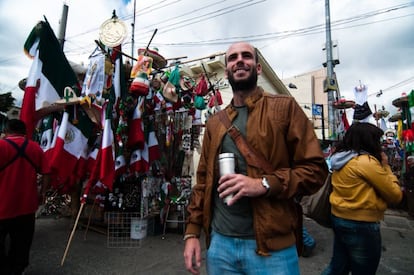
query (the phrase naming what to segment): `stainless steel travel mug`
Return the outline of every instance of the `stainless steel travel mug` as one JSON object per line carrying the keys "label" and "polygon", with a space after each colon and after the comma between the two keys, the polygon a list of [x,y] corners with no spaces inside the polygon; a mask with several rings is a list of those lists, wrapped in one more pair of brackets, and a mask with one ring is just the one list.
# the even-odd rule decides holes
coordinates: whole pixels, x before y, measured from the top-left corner
{"label": "stainless steel travel mug", "polygon": [[[235,173],[235,157],[233,153],[221,153],[218,158],[219,164],[219,168],[220,176],[226,175],[227,174],[231,174]],[[232,193],[224,198],[224,201],[227,205],[228,201],[233,197]]]}

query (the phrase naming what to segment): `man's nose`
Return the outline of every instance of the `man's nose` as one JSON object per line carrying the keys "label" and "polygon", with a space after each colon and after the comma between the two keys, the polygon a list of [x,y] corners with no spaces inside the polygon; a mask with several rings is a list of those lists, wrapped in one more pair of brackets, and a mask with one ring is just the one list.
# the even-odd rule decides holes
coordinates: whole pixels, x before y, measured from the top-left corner
{"label": "man's nose", "polygon": [[239,56],[238,54],[235,61],[237,62],[235,63],[239,63],[243,61],[243,57],[240,53]]}

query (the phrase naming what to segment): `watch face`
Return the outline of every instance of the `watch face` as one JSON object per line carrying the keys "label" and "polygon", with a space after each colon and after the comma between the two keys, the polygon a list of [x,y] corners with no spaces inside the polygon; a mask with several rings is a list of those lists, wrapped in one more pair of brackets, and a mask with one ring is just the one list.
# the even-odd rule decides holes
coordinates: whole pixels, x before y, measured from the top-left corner
{"label": "watch face", "polygon": [[115,47],[119,45],[124,41],[127,36],[127,30],[126,26],[124,22],[117,19],[109,19],[102,24],[100,28],[100,32],[99,37],[101,42],[107,46],[110,47]]}
{"label": "watch face", "polygon": [[270,187],[270,186],[266,178],[262,178],[262,185],[267,189],[271,188]]}

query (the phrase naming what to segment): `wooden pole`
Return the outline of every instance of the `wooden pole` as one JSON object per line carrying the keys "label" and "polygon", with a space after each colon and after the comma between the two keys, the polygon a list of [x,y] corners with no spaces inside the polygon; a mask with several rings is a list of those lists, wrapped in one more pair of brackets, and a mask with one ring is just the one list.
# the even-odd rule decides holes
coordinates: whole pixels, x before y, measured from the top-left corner
{"label": "wooden pole", "polygon": [[86,203],[82,203],[78,212],[77,217],[69,238],[64,254],[61,261],[61,266],[63,266],[64,262],[68,252],[69,248],[70,245],[79,221],[80,216],[82,211],[85,204]]}
{"label": "wooden pole", "polygon": [[84,236],[84,240],[86,240],[86,236],[90,225],[92,215],[94,212],[96,203],[96,199],[95,197],[93,205],[88,218],[88,222],[85,230]]}
{"label": "wooden pole", "polygon": [[[201,60],[211,58],[215,58],[217,56],[223,55],[226,53],[224,52],[218,52],[218,53],[203,57],[189,60],[182,62],[178,63],[180,64],[184,64],[192,62]],[[166,67],[169,67],[176,66],[174,65],[176,64],[172,64],[168,66]]]}
{"label": "wooden pole", "polygon": [[145,56],[146,55],[150,45],[154,37],[158,30],[159,29],[155,29],[146,47],[143,55]]}

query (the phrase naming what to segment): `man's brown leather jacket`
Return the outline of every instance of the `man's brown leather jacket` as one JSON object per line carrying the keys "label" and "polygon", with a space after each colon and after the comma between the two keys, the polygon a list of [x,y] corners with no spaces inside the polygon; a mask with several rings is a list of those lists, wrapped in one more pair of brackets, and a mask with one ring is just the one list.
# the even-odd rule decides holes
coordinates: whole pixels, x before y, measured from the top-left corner
{"label": "man's brown leather jacket", "polygon": [[[313,126],[293,97],[281,95],[271,95],[263,92],[263,88],[257,87],[256,92],[244,100],[249,112],[246,130],[246,140],[256,151],[260,151],[263,155],[274,168],[273,174],[266,174],[260,169],[250,166],[246,167],[248,176],[256,178],[266,177],[270,186],[269,192],[263,197],[251,198],[255,235],[257,246],[256,252],[260,255],[268,255],[269,251],[283,249],[295,244],[295,229],[298,225],[298,215],[292,203],[295,196],[306,195],[316,192],[322,185],[328,173],[327,166],[318,140],[314,131]],[[197,182],[193,188],[191,200],[188,209],[189,214],[187,221],[186,234],[200,235],[202,227],[206,235],[207,248],[210,243],[210,238],[212,214],[212,202],[213,190],[216,186],[218,177],[217,160],[223,138],[226,133],[226,129],[221,122],[217,114],[208,119],[205,130],[201,155],[197,172]],[[227,113],[231,121],[236,117],[237,112],[230,103],[223,111]]]}

